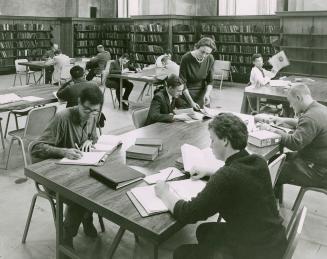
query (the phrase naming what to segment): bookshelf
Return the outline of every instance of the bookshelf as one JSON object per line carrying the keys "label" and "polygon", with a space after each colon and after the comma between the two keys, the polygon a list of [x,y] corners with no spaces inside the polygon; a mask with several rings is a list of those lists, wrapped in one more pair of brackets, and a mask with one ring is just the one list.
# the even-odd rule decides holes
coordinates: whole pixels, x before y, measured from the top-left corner
{"label": "bookshelf", "polygon": [[241,82],[248,82],[252,64],[251,58],[254,53],[262,53],[266,67],[269,67],[267,60],[279,51],[280,31],[279,19],[274,16],[236,16],[233,17],[200,18],[198,22],[199,37],[211,37],[216,43],[217,47],[217,51],[213,53],[215,59],[231,61],[232,66],[233,80]]}
{"label": "bookshelf", "polygon": [[290,61],[291,65],[283,70],[285,75],[297,75],[312,76],[327,77],[327,46],[327,30],[326,26],[327,18],[327,12],[281,12],[276,15],[280,17],[281,29],[281,49],[284,50]]}
{"label": "bookshelf", "polygon": [[196,41],[196,33],[195,26],[190,24],[184,24],[181,23],[173,25],[172,30],[172,49],[173,55],[172,59],[177,63],[180,64],[182,56],[187,52],[194,49],[194,45]]}

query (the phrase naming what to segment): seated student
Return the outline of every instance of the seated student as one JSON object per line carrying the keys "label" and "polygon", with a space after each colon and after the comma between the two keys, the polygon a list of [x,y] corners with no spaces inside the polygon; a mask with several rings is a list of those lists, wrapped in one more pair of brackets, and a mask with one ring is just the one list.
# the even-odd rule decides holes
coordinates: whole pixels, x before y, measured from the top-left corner
{"label": "seated student", "polygon": [[75,66],[71,68],[70,73],[73,79],[61,86],[57,92],[57,96],[60,100],[65,101],[67,102],[66,108],[78,105],[78,99],[80,94],[84,88],[91,86],[97,88],[99,88],[96,82],[88,81],[84,78],[84,71],[82,67],[78,66]]}
{"label": "seated student", "polygon": [[[100,108],[103,103],[103,96],[101,90],[91,86],[83,89],[80,94],[77,106],[71,107],[57,113],[45,130],[39,140],[39,142],[32,147],[32,157],[40,159],[59,158],[79,159],[82,155],[81,151],[89,151],[92,145],[97,142],[98,137],[96,131],[96,123]],[[85,234],[92,237],[97,237],[97,231],[93,224],[92,212],[89,211],[72,202],[67,205],[67,213],[64,222],[64,235],[63,240],[66,245],[73,247],[73,238],[77,233],[81,222],[82,222]],[[76,144],[80,148],[76,149]]]}
{"label": "seated student", "polygon": [[89,81],[93,79],[96,75],[101,73],[105,68],[107,63],[111,58],[111,56],[109,52],[104,49],[103,45],[98,45],[97,48],[98,53],[95,57],[91,58],[89,62],[87,62],[86,67],[87,70],[89,70],[88,75],[87,73],[86,79]]}
{"label": "seated student", "polygon": [[276,123],[295,129],[292,134],[288,134],[280,130],[268,126],[266,129],[279,133],[282,137],[281,144],[294,152],[288,153],[286,161],[283,166],[275,188],[277,196],[280,197],[281,184],[291,184],[306,187],[312,187],[327,188],[327,107],[313,100],[310,90],[305,84],[299,84],[291,87],[288,93],[287,98],[295,113],[299,116],[298,119],[288,118],[272,117]]}
{"label": "seated student", "polygon": [[252,56],[253,67],[251,71],[250,78],[250,82],[251,86],[260,87],[265,85],[269,83],[270,80],[276,76],[276,72],[272,70],[271,72],[263,68],[263,59],[262,55],[257,53]]}
{"label": "seated student", "polygon": [[58,84],[61,78],[61,71],[64,66],[66,66],[70,65],[70,59],[67,55],[63,54],[61,50],[60,49],[56,49],[54,52],[54,56],[53,58],[46,61],[46,64],[52,65],[54,66],[53,77],[53,81],[55,81],[51,83],[55,84]]}
{"label": "seated student", "polygon": [[168,75],[172,74],[179,75],[180,66],[173,61],[172,61],[168,55],[167,55],[163,57],[161,61],[163,65],[163,68],[168,70]]}
{"label": "seated student", "polygon": [[184,86],[178,76],[172,73],[168,78],[166,82],[166,86],[155,95],[151,103],[148,115],[146,122],[146,126],[158,122],[171,122],[179,120],[180,121],[187,120],[184,115],[174,115],[174,111],[176,104],[176,99],[181,96],[184,89]]}
{"label": "seated student", "polygon": [[[42,60],[47,61],[50,59],[50,60],[54,58],[54,52],[59,49],[59,48],[58,44],[54,43],[51,45],[51,49],[47,50],[42,57]],[[52,75],[54,70],[54,66],[52,64],[51,66],[47,66],[45,69],[45,83],[47,84],[51,84],[52,80]]]}
{"label": "seated student", "polygon": [[166,205],[177,220],[185,224],[193,223],[205,219],[218,213],[225,219],[226,223],[211,222],[201,224],[198,228],[196,233],[198,244],[190,244],[179,247],[174,253],[174,259],[197,259],[218,258],[241,259],[273,259],[282,258],[287,245],[285,229],[282,224],[282,219],[278,212],[272,188],[269,170],[266,161],[260,156],[253,154],[249,154],[246,150],[248,134],[246,125],[235,115],[228,113],[224,113],[215,117],[209,124],[209,132],[211,140],[211,148],[216,158],[225,161],[225,165],[214,173],[207,172],[202,168],[193,168],[191,172],[192,178],[199,179],[205,176],[211,176],[204,189],[194,198],[190,201],[182,200],[169,190],[169,185],[164,182],[157,183],[155,187],[156,194]]}
{"label": "seated student", "polygon": [[[131,66],[129,62],[130,58],[128,53],[123,53],[119,59],[111,63],[109,73],[109,75],[106,81],[106,86],[110,88],[115,88],[117,100],[119,100],[120,96],[120,79],[116,78],[110,78],[110,74],[120,74],[131,70],[135,70],[135,68]],[[128,103],[129,96],[132,91],[134,86],[133,83],[126,79],[123,79],[122,83],[125,90],[122,99],[123,110],[128,110],[129,108],[129,101]]]}
{"label": "seated student", "polygon": [[155,63],[156,67],[164,67],[164,65],[162,61],[162,58],[166,56],[170,59],[171,59],[172,53],[173,52],[169,49],[168,49],[164,51],[166,52],[158,57],[157,58]]}

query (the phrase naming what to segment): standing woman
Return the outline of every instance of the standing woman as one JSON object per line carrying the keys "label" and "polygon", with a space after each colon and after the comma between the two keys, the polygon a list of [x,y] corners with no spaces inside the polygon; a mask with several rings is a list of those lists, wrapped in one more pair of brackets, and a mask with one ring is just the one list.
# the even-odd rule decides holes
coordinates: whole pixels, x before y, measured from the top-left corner
{"label": "standing woman", "polygon": [[211,53],[216,50],[216,45],[213,39],[206,37],[202,37],[195,45],[195,49],[183,55],[181,62],[179,75],[185,86],[185,89],[183,93],[183,98],[192,108],[199,109],[206,105],[210,104],[210,95],[212,88],[212,80],[213,82],[212,72],[214,61],[214,59]]}

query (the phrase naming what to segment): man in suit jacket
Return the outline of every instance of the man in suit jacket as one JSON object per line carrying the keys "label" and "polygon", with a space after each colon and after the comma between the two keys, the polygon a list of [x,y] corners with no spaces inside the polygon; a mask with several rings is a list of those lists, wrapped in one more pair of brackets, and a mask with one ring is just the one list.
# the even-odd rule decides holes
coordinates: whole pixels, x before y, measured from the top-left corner
{"label": "man in suit jacket", "polygon": [[166,86],[155,95],[151,103],[147,119],[146,124],[147,125],[158,122],[172,122],[177,120],[182,121],[189,119],[184,115],[186,114],[175,115],[174,112],[176,100],[182,93],[184,89],[184,86],[177,75],[171,74],[168,78],[166,82]]}
{"label": "man in suit jacket", "polygon": [[111,58],[110,53],[104,49],[103,45],[98,45],[97,48],[98,54],[89,61],[86,65],[86,69],[90,70],[89,71],[88,75],[86,77],[87,80],[89,81],[93,79],[94,77],[95,76],[100,73],[105,69],[107,63]]}

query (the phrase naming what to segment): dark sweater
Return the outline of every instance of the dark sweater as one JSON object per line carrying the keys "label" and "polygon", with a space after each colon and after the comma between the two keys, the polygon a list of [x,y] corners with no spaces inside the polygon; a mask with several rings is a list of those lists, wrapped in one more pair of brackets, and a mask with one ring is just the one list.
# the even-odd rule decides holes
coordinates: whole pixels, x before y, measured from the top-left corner
{"label": "dark sweater", "polygon": [[321,166],[327,169],[327,107],[314,101],[303,113],[299,118],[297,127],[293,134],[289,134],[282,137],[282,144],[291,150],[298,151],[298,155],[305,160]]}
{"label": "dark sweater", "polygon": [[282,225],[282,219],[279,215],[274,198],[271,181],[267,164],[264,159],[256,155],[249,155],[247,151],[243,150],[227,159],[224,167],[220,169],[211,177],[203,191],[195,198],[188,202],[181,200],[177,202],[174,208],[174,217],[185,224],[207,219],[209,217],[219,212],[226,221],[227,226],[226,245],[230,246],[235,258],[250,259],[277,259],[281,258],[286,246],[286,239],[284,227]]}

